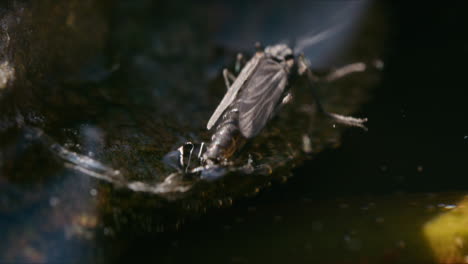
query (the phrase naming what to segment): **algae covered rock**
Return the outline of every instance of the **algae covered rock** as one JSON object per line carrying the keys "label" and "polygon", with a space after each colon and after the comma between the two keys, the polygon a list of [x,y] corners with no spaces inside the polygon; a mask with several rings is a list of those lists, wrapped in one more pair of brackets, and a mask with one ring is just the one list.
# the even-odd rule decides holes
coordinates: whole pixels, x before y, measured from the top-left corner
{"label": "algae covered rock", "polygon": [[86,0],[82,1],[30,1],[10,0],[0,6],[0,87],[1,113],[3,121],[0,128],[6,129],[14,123],[21,123],[26,122],[39,123],[42,118],[39,109],[44,100],[43,95],[51,96],[54,92],[55,85],[76,73],[94,57],[102,52],[107,40],[108,32],[108,19],[105,11],[107,7],[105,1]]}

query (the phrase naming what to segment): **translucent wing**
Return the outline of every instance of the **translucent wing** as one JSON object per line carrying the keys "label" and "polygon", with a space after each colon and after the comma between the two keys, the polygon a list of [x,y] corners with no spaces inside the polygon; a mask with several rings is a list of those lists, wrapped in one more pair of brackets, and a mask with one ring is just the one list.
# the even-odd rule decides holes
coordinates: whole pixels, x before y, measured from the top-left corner
{"label": "translucent wing", "polygon": [[255,137],[272,117],[284,91],[287,84],[288,75],[283,65],[271,59],[267,59],[265,58],[260,61],[256,70],[245,84],[239,95],[239,126],[241,133],[247,138]]}
{"label": "translucent wing", "polygon": [[241,88],[252,73],[257,67],[259,61],[264,55],[263,51],[262,53],[258,52],[244,67],[240,73],[237,78],[228,90],[220,103],[210,118],[207,124],[207,129],[210,130],[220,117],[226,109],[236,98],[238,93]]}

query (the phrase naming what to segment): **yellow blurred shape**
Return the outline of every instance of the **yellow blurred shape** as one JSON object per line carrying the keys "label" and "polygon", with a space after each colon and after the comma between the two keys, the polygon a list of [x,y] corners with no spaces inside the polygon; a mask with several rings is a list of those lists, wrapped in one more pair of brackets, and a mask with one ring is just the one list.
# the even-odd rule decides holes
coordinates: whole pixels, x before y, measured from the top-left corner
{"label": "yellow blurred shape", "polygon": [[440,263],[450,264],[459,263],[468,263],[468,196],[466,196],[460,203],[455,206],[438,206],[448,210],[424,225],[424,234],[434,254],[435,259]]}

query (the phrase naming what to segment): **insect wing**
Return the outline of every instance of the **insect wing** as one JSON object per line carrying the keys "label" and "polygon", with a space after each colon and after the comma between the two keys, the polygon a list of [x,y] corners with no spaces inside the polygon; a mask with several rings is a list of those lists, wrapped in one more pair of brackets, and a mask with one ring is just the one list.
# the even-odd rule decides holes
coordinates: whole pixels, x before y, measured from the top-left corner
{"label": "insect wing", "polygon": [[284,91],[288,80],[288,75],[283,65],[271,59],[262,59],[253,75],[244,85],[245,86],[240,94],[239,107],[239,126],[241,133],[247,138],[255,137],[272,117]]}
{"label": "insect wing", "polygon": [[258,64],[260,58],[263,57],[263,53],[257,53],[244,67],[234,82],[228,90],[220,103],[210,118],[207,124],[207,129],[210,130],[220,117],[226,109],[236,98],[239,91],[249,77],[256,68]]}

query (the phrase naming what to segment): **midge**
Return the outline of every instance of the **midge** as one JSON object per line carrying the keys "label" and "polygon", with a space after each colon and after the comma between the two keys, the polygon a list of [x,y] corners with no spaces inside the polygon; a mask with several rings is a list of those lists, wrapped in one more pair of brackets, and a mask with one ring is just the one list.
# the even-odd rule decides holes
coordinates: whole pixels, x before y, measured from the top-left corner
{"label": "midge", "polygon": [[[188,142],[175,151],[168,154],[166,159],[168,164],[189,174],[197,173],[217,175],[208,171],[218,168],[222,165],[228,164],[229,159],[243,146],[246,141],[258,135],[268,122],[278,113],[282,106],[291,101],[290,85],[296,77],[305,75],[309,82],[311,90],[315,100],[315,104],[319,112],[338,123],[365,128],[363,124],[367,119],[356,118],[327,112],[323,109],[315,89],[316,82],[321,79],[312,73],[303,55],[295,55],[290,47],[284,44],[278,44],[264,48],[257,42],[255,54],[244,66],[237,77],[226,69],[222,70],[227,89],[226,93],[209,120],[206,127],[209,130],[214,129],[210,142],[199,144]],[[322,79],[331,81],[342,77],[350,73],[364,71],[366,67],[364,63],[355,63],[343,67],[331,72]],[[238,55],[235,69],[239,71],[242,61],[242,56]],[[191,164],[193,153],[197,156],[198,160],[195,164]],[[199,166],[191,169],[192,165]]]}
{"label": "midge", "polygon": [[[305,74],[311,87],[318,111],[338,123],[365,128],[363,124],[367,119],[357,118],[330,113],[324,110],[316,93],[315,84],[318,79],[311,71],[303,55],[295,55],[290,47],[284,44],[268,46],[264,49],[257,42],[255,55],[246,63],[237,77],[224,68],[223,75],[227,88],[227,92],[207,123],[207,130],[215,129],[205,152],[203,148],[199,150],[202,165],[208,165],[219,164],[227,160],[240,149],[245,141],[258,135],[268,122],[277,114],[281,107],[291,101],[290,85],[294,78]],[[362,63],[356,63],[344,67],[329,74],[325,79],[330,80],[336,79],[352,72],[363,71],[366,66]],[[236,66],[237,70],[241,62],[242,56],[238,56]]]}

